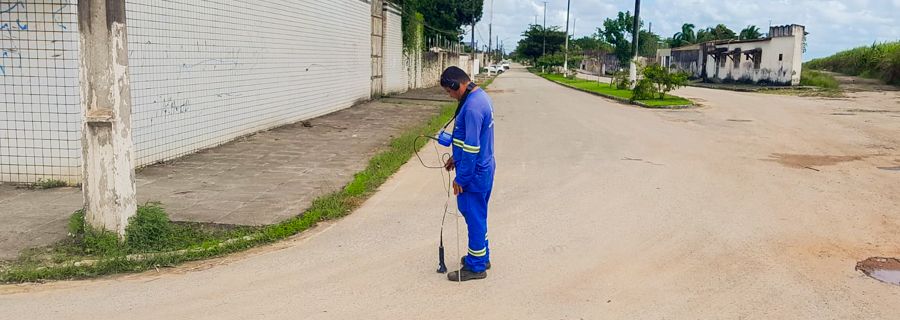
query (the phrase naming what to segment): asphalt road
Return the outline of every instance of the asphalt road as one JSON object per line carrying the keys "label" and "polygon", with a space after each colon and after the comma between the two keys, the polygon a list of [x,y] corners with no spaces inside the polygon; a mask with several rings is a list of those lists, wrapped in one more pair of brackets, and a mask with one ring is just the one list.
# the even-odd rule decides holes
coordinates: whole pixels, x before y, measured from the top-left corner
{"label": "asphalt road", "polygon": [[[900,172],[881,168],[900,166],[900,103],[895,93],[862,93],[848,99],[828,100],[687,88],[675,92],[702,102],[703,108],[675,111],[639,109],[564,88],[515,68],[496,80],[490,90],[495,103],[497,174],[489,218],[493,268],[485,280],[454,284],[435,272],[437,235],[444,195],[439,172],[410,161],[354,214],[279,244],[220,259],[160,271],[88,281],[0,287],[0,319],[454,319],[685,319],[849,319],[900,319],[900,287],[875,281],[854,270],[855,263],[871,256],[900,256]],[[456,267],[456,226],[465,231],[462,219],[447,222],[446,243],[451,267]],[[429,159],[434,160],[433,150],[425,149]]]}

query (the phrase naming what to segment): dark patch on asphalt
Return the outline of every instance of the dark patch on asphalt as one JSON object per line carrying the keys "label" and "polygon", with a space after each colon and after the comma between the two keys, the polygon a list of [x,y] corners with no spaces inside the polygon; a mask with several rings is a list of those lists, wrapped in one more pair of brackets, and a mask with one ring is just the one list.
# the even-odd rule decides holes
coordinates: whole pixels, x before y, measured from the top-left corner
{"label": "dark patch on asphalt", "polygon": [[813,155],[791,154],[775,153],[770,155],[770,159],[764,159],[764,160],[777,162],[785,166],[795,168],[803,168],[818,171],[820,170],[811,167],[818,166],[828,166],[840,163],[862,160],[866,156],[843,156],[821,155]]}
{"label": "dark patch on asphalt", "polygon": [[896,285],[900,285],[900,260],[894,258],[872,257],[857,263],[855,270],[863,272],[867,276],[885,283]]}
{"label": "dark patch on asphalt", "polygon": [[848,109],[847,112],[855,112],[874,113],[898,113],[898,111],[887,110],[875,109]]}
{"label": "dark patch on asphalt", "polygon": [[637,161],[647,163],[653,165],[660,166],[664,165],[662,164],[656,163],[642,159],[638,158],[634,158],[627,157],[623,158],[622,159],[622,160],[629,161]]}
{"label": "dark patch on asphalt", "polygon": [[853,113],[831,113],[831,115],[835,115],[850,116],[857,115]]}
{"label": "dark patch on asphalt", "polygon": [[741,119],[727,119],[727,121],[734,122],[753,122],[753,120]]}
{"label": "dark patch on asphalt", "polygon": [[900,166],[897,166],[893,167],[878,167],[878,169],[892,171],[900,171]]}

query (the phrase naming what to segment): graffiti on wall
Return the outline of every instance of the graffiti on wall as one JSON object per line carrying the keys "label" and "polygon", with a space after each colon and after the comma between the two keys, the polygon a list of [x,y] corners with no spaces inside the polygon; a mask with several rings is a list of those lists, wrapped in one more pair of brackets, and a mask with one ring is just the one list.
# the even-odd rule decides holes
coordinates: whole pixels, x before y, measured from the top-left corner
{"label": "graffiti on wall", "polygon": [[[46,42],[37,39],[29,32],[65,31],[69,29],[64,18],[65,14],[72,14],[70,0],[61,0],[57,2],[34,4],[28,4],[23,1],[0,1],[0,76],[11,76],[14,71],[22,68],[22,61],[29,50],[45,50],[49,48],[40,48],[22,47],[22,44],[46,46],[61,39],[53,39]],[[52,26],[57,30],[41,30],[40,23],[33,27],[32,21],[42,22],[47,14],[51,15]],[[57,58],[63,56],[60,52],[51,56]],[[66,50],[54,47],[50,50]]]}

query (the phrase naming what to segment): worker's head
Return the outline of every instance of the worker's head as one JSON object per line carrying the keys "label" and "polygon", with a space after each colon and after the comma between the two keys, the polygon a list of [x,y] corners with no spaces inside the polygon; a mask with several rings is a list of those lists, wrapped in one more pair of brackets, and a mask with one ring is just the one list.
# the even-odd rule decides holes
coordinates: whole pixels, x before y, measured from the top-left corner
{"label": "worker's head", "polygon": [[444,70],[441,75],[440,84],[447,93],[456,100],[460,100],[463,96],[471,80],[467,74],[461,69],[455,66],[451,66]]}

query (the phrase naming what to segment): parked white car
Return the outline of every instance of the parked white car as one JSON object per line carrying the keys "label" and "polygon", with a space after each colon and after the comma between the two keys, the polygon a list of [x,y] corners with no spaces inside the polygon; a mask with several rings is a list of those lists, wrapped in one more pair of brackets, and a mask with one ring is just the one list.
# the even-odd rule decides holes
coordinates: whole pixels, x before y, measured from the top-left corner
{"label": "parked white car", "polygon": [[502,61],[500,65],[504,70],[509,70],[510,68],[510,62],[508,61]]}
{"label": "parked white car", "polygon": [[491,65],[486,68],[488,73],[491,74],[491,73],[498,74],[503,73],[505,70],[502,66],[498,65]]}

